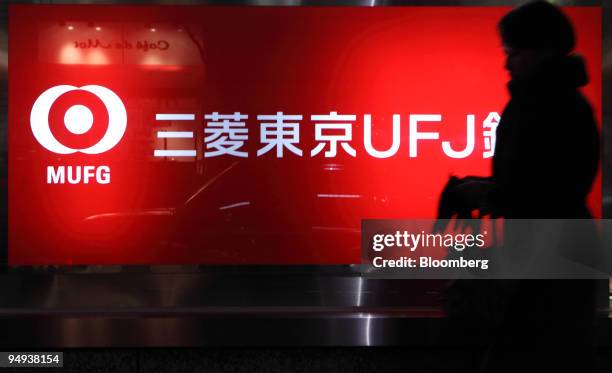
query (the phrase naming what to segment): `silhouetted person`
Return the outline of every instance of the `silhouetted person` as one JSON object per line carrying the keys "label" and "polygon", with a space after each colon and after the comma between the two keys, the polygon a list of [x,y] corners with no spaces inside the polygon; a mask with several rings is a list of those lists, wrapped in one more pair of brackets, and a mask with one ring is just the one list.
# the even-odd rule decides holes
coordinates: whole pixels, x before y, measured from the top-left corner
{"label": "silhouetted person", "polygon": [[[461,199],[460,206],[507,219],[562,218],[591,218],[585,201],[597,174],[599,154],[599,137],[592,109],[578,89],[588,82],[583,59],[571,53],[575,46],[575,36],[570,22],[558,7],[539,1],[526,4],[508,13],[498,24],[507,57],[506,67],[511,77],[508,87],[511,98],[504,110],[499,123],[491,178],[456,180],[451,191]],[[482,368],[485,372],[565,371],[591,372],[594,358],[591,348],[595,301],[595,280],[476,280],[457,282],[455,293],[460,298],[462,294],[476,293],[475,298],[501,299],[488,311],[493,312],[489,345]],[[452,318],[454,311],[451,304],[449,312]]]}
{"label": "silhouetted person", "polygon": [[503,18],[499,27],[507,57],[506,67],[512,77],[508,85],[511,98],[503,112],[497,132],[497,140],[493,162],[493,175],[492,206],[497,214],[509,218],[589,218],[590,214],[586,206],[586,199],[597,173],[599,154],[599,141],[597,128],[591,107],[578,89],[588,83],[583,59],[576,55],[571,55],[575,42],[572,26],[567,19],[557,8],[544,2],[535,2],[516,9]]}

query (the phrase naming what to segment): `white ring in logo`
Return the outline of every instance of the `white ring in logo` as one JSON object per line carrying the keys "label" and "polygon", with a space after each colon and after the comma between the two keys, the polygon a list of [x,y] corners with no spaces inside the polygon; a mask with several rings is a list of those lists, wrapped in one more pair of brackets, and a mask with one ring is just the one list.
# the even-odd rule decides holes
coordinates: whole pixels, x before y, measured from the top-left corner
{"label": "white ring in logo", "polygon": [[[97,154],[105,152],[114,147],[121,139],[125,132],[127,123],[127,115],[126,110],[120,98],[112,91],[102,86],[96,85],[89,85],[81,87],[77,87],[69,85],[59,85],[48,89],[39,96],[32,107],[30,118],[31,128],[35,138],[44,148],[55,153],[64,154],[70,154],[78,152],[89,154]],[[85,90],[97,96],[104,104],[108,112],[109,121],[107,131],[100,141],[92,146],[84,149],[72,149],[60,143],[51,132],[48,117],[52,105],[59,97],[65,93],[74,90]],[[82,131],[78,131],[68,128],[72,133],[85,133]],[[69,111],[75,107],[73,106]]]}

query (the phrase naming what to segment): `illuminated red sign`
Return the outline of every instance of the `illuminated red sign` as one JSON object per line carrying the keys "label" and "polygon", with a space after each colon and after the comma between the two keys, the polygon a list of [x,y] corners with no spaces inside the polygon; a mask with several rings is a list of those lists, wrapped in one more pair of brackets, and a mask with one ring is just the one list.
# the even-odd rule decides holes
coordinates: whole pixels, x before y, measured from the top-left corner
{"label": "illuminated red sign", "polygon": [[[343,264],[360,262],[360,220],[366,218],[434,218],[439,194],[449,175],[488,175],[495,144],[495,131],[507,97],[503,53],[495,25],[510,8],[483,7],[270,7],[18,5],[10,7],[9,160],[9,260],[11,264],[145,264],[149,263],[300,264]],[[598,7],[565,8],[578,32],[578,51],[585,57],[591,81],[583,90],[601,121],[601,13]],[[594,214],[600,215],[601,187],[597,182],[589,202]]]}

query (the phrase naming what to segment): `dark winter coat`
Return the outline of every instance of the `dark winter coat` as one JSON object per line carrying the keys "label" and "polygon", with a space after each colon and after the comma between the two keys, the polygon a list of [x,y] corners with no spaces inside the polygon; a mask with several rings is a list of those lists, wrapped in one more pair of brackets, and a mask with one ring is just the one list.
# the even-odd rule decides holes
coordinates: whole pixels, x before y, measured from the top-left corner
{"label": "dark winter coat", "polygon": [[493,176],[494,188],[492,195],[494,209],[497,214],[509,218],[586,218],[590,216],[585,201],[597,173],[599,154],[599,138],[592,108],[578,89],[588,82],[583,59],[578,56],[568,56],[551,60],[524,80],[513,80],[508,85],[511,98],[503,112],[496,134],[496,146],[493,161]]}

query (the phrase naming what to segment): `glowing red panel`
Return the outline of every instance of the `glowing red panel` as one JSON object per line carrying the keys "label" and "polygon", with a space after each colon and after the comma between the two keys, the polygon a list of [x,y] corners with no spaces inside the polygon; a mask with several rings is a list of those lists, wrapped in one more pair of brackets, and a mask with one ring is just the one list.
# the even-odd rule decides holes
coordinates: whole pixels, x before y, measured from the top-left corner
{"label": "glowing red panel", "polygon": [[[269,7],[18,5],[10,6],[9,167],[9,264],[145,264],[149,263],[300,264],[337,264],[360,263],[359,234],[361,218],[434,218],[438,196],[449,175],[486,175],[490,173],[492,132],[507,99],[503,52],[495,27],[509,7]],[[578,33],[578,52],[585,56],[591,81],[583,90],[601,122],[601,12],[598,7],[565,8]],[[589,199],[594,214],[600,216],[601,187],[598,180]]]}

